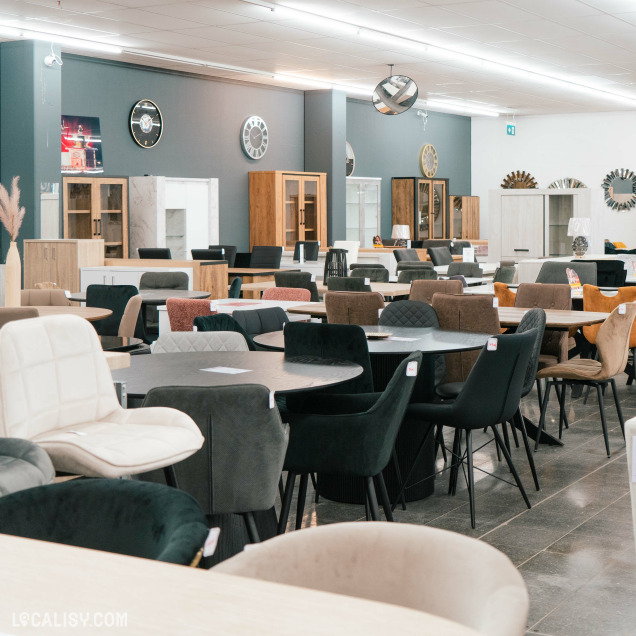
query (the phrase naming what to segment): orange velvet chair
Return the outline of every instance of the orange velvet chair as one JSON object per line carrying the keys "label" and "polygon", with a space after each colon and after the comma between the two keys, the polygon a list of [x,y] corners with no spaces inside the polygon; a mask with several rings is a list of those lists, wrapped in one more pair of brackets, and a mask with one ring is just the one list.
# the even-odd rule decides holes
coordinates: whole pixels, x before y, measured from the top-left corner
{"label": "orange velvet chair", "polygon": [[507,284],[503,283],[495,282],[494,285],[494,290],[495,296],[499,302],[499,307],[514,307],[515,303],[516,293],[510,290]]}
{"label": "orange velvet chair", "polygon": [[172,331],[193,331],[193,321],[198,316],[207,316],[218,312],[210,309],[210,300],[190,299],[172,298],[168,298],[166,304],[170,325]]}
{"label": "orange velvet chair", "polygon": [[275,287],[273,288],[269,288],[264,291],[262,295],[263,300],[297,301],[302,302],[311,302],[311,292],[307,289],[301,288],[279,287]]}

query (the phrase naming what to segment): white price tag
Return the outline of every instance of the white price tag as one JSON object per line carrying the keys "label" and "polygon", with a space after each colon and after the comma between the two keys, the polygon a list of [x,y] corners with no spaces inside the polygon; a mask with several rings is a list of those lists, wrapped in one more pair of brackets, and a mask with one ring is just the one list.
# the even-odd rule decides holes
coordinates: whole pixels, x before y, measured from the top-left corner
{"label": "white price tag", "polygon": [[499,339],[492,337],[488,339],[487,344],[487,350],[490,351],[496,351],[497,349],[498,344],[498,340]]}
{"label": "white price tag", "polygon": [[463,262],[474,262],[475,260],[474,248],[470,247],[472,248],[463,248]]}
{"label": "white price tag", "polygon": [[212,311],[216,312],[217,310],[217,306],[216,302],[210,302],[210,311]]}
{"label": "white price tag", "polygon": [[366,285],[370,285],[370,280],[369,278],[365,278],[364,280],[364,284]]}
{"label": "white price tag", "polygon": [[412,361],[408,363],[406,371],[406,376],[414,377],[417,376],[418,370],[418,365],[416,361]]}
{"label": "white price tag", "polygon": [[382,313],[383,309],[383,308],[379,308],[378,311],[378,317],[379,319]]}
{"label": "white price tag", "polygon": [[66,298],[70,298],[71,294],[70,290],[65,290],[64,289]]}
{"label": "white price tag", "polygon": [[221,255],[224,256],[225,254],[225,249],[223,248],[221,248]]}
{"label": "white price tag", "polygon": [[269,394],[269,408],[271,409],[275,408],[276,405],[274,391],[270,391]]}
{"label": "white price tag", "polygon": [[624,315],[626,312],[626,307],[625,303],[622,303],[618,305],[618,314]]}
{"label": "white price tag", "polygon": [[493,306],[494,308],[498,308],[499,306],[499,299],[497,297],[493,297]]}
{"label": "white price tag", "polygon": [[220,528],[216,527],[210,529],[207,537],[203,547],[203,556],[206,557],[212,556],[215,552],[220,534]]}
{"label": "white price tag", "polygon": [[316,276],[317,275],[313,274],[311,276],[311,282],[316,282]]}
{"label": "white price tag", "polygon": [[301,243],[299,246],[299,261],[300,263],[304,263],[304,245]]}

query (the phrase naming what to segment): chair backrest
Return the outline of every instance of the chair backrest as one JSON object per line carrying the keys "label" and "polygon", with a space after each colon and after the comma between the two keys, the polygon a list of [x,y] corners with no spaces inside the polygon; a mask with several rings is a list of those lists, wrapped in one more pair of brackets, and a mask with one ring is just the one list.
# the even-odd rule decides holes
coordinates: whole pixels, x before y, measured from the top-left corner
{"label": "chair backrest", "polygon": [[398,275],[397,282],[405,284],[418,280],[437,280],[438,276],[436,271],[432,268],[409,268],[399,271]]}
{"label": "chair backrest", "polygon": [[544,310],[540,308],[534,308],[526,312],[520,321],[515,333],[519,334],[532,330],[534,334],[535,338],[532,348],[532,352],[528,364],[522,390],[522,397],[528,395],[533,388],[535,383],[546,322],[546,315]]}
{"label": "chair backrest", "polygon": [[597,268],[597,285],[603,287],[622,287],[625,283],[627,272],[624,262],[620,260],[608,259],[601,259],[597,260],[585,260],[577,261],[577,263],[595,263]]}
{"label": "chair backrest", "polygon": [[233,312],[233,317],[236,321],[250,337],[260,334],[283,330],[284,325],[290,320],[287,314],[281,307],[270,307],[268,308],[249,310],[238,310]]}
{"label": "chair backrest", "polygon": [[216,313],[216,310],[210,309],[210,300],[192,299],[168,298],[166,302],[166,306],[170,323],[171,331],[193,331],[193,320],[198,316],[207,316]]}
{"label": "chair backrest", "polygon": [[141,295],[137,295],[130,298],[127,304],[118,329],[118,336],[131,338],[135,336],[136,327],[140,314],[142,303],[142,299]]}
{"label": "chair backrest", "polygon": [[249,252],[237,252],[236,255],[234,268],[250,268],[251,253]]}
{"label": "chair backrest", "polygon": [[[620,304],[632,302],[636,302],[636,286],[623,287],[619,288],[616,295],[612,296],[607,296],[600,291],[598,287],[587,285],[583,285],[583,311],[605,312],[609,313]],[[596,338],[601,325],[597,324],[583,327],[583,333],[588,342],[596,345]],[[636,347],[636,324],[633,328],[630,336],[629,347]]]}
{"label": "chair backrest", "polygon": [[434,293],[451,294],[463,294],[463,286],[461,281],[453,280],[416,280],[412,282],[409,300],[421,301],[431,304]]}
{"label": "chair backrest", "polygon": [[234,318],[233,316],[225,313],[218,314],[198,316],[194,319],[194,326],[199,332],[230,331],[237,332],[242,335],[246,342],[250,351],[256,351],[256,346],[252,339],[238,322]]}
{"label": "chair backrest", "polygon": [[398,262],[396,266],[396,272],[398,272],[409,269],[434,269],[434,264],[430,261],[403,261]]}
{"label": "chair backrest", "polygon": [[427,253],[431,260],[435,266],[449,265],[449,264],[453,263],[453,258],[451,254],[450,249],[446,247],[427,247]]}
{"label": "chair backrest", "polygon": [[34,284],[34,288],[37,289],[59,289],[58,285],[55,283],[50,281],[46,281],[44,282],[38,282]]}
{"label": "chair backrest", "polygon": [[358,262],[358,253],[360,246],[360,241],[336,240],[333,244],[333,248],[338,249],[343,249],[347,251],[347,263],[354,263]]}
{"label": "chair backrest", "polygon": [[38,317],[40,312],[34,307],[0,307],[0,328],[6,324],[13,321]]}
{"label": "chair backrest", "polygon": [[[436,312],[442,329],[491,334],[500,334],[500,327],[497,309],[493,307],[492,297],[488,296],[468,295],[452,295],[435,293],[432,299],[432,305]],[[465,381],[480,353],[475,351],[466,351],[459,353],[446,354],[446,382],[456,382]]]}
{"label": "chair backrest", "polygon": [[494,284],[494,294],[498,301],[499,307],[514,307],[516,299],[516,293],[509,289],[508,285],[504,283],[496,282]]}
{"label": "chair backrest", "polygon": [[368,278],[370,282],[389,282],[389,272],[386,268],[368,267],[357,267],[351,270],[350,278]]}
{"label": "chair backrest", "polygon": [[221,261],[226,260],[224,252],[222,249],[191,249],[192,259],[194,260],[217,261]]}
{"label": "chair backrest", "polygon": [[493,283],[502,283],[509,284],[513,283],[516,271],[516,267],[513,265],[504,265],[502,261],[499,267],[495,271],[493,278]]}
{"label": "chair backrest", "polygon": [[351,263],[348,268],[352,271],[359,268],[379,269],[381,270],[386,269],[385,266],[379,263]]}
{"label": "chair backrest", "polygon": [[236,275],[232,280],[229,287],[228,294],[228,298],[240,298],[240,295],[242,283],[242,278]]}
{"label": "chair backrest", "polygon": [[319,296],[316,282],[312,280],[312,274],[309,272],[289,272],[281,271],[274,274],[275,283],[277,287],[298,288],[307,289],[310,291],[311,297],[310,298],[311,302],[318,302]]}
{"label": "chair backrest", "polygon": [[475,262],[453,262],[448,265],[447,276],[457,275],[461,275],[465,277],[482,278],[483,276],[483,271],[479,264]]}
{"label": "chair backrest", "polygon": [[310,302],[311,300],[311,293],[308,289],[300,288],[275,287],[264,290],[262,297],[263,300],[272,300],[291,301]]}
{"label": "chair backrest", "polygon": [[281,261],[283,248],[279,246],[254,246],[252,249],[249,268],[279,269]]}
{"label": "chair backrest", "polygon": [[461,240],[455,240],[450,243],[449,248],[452,255],[463,255],[463,249],[472,247],[471,241]]}
{"label": "chair backrest", "polygon": [[457,280],[461,282],[463,288],[467,288],[467,282],[463,275],[459,274],[455,274],[449,277],[450,280]]}
{"label": "chair backrest", "polygon": [[[346,522],[308,528],[300,532],[291,532],[271,539],[254,549],[242,552],[215,566],[212,571],[302,587],[406,607],[438,616],[474,629],[477,633],[490,636],[523,636],[529,608],[528,593],[522,576],[507,556],[486,542],[445,530],[415,524]],[[298,567],[298,563],[311,563],[312,567]]]}
{"label": "chair backrest", "polygon": [[138,248],[139,259],[171,259],[171,252],[169,248]]}
{"label": "chair backrest", "polygon": [[601,326],[597,334],[596,343],[602,365],[602,376],[610,378],[624,370],[626,365],[629,351],[628,347],[630,335],[636,314],[636,303],[626,303],[624,315],[620,313],[619,307],[615,308]]}
{"label": "chair backrest", "polygon": [[[118,336],[121,323],[129,301],[134,296],[140,295],[136,286],[130,285],[89,285],[86,290],[86,306],[110,309],[113,313],[106,318],[91,323],[99,335]],[[146,340],[143,324],[140,314],[138,314],[134,331],[135,336]]]}
{"label": "chair backrest", "polygon": [[0,329],[0,436],[31,439],[44,432],[104,418],[120,408],[115,392],[111,374],[96,332],[88,321],[73,315],[58,315],[11,322]]}
{"label": "chair backrest", "polygon": [[536,279],[536,283],[560,284],[569,284],[566,269],[571,269],[575,271],[579,278],[581,285],[586,284],[597,285],[597,276],[596,263],[590,262],[584,262],[577,260],[565,262],[557,261],[547,261],[543,263],[538,275]]}
{"label": "chair backrest", "polygon": [[237,250],[237,246],[231,245],[209,245],[207,249],[219,251],[223,250],[224,252],[222,260],[228,261],[228,268],[233,268],[235,265]]}
{"label": "chair backrest", "polygon": [[248,351],[249,348],[245,339],[239,332],[231,331],[191,331],[185,332],[169,332],[161,335],[151,346],[152,354],[167,353],[192,352],[219,351]]}
{"label": "chair backrest", "polygon": [[324,295],[327,318],[327,322],[341,324],[378,325],[378,311],[385,306],[383,296],[376,292],[328,292]]}
{"label": "chair backrest", "polygon": [[327,288],[329,291],[348,292],[371,292],[371,285],[365,283],[365,278],[355,277],[342,277],[330,276],[327,281]]}
{"label": "chair backrest", "polygon": [[242,385],[217,387],[157,387],[150,390],[143,403],[144,407],[169,407],[179,409],[191,417],[199,427],[205,439],[202,451],[177,464],[175,469],[180,489],[192,495],[207,515],[241,513],[268,510],[274,506],[288,441],[289,427],[282,423],[278,409],[270,406],[270,391],[263,385]]}
{"label": "chair backrest", "polygon": [[408,261],[412,262],[421,260],[418,253],[416,249],[408,248],[402,248],[393,250],[393,254],[396,260],[399,264],[402,261]]}
{"label": "chair backrest", "polygon": [[139,284],[139,289],[166,289],[187,290],[189,286],[189,275],[185,272],[144,272],[141,276]]}
{"label": "chair backrest", "polygon": [[71,305],[64,290],[60,289],[25,289],[21,291],[21,307],[32,306],[66,306]]}
{"label": "chair backrest", "polygon": [[436,313],[432,306],[426,302],[410,300],[400,300],[391,303],[385,307],[380,316],[378,323],[381,326],[408,327],[439,327],[439,321]]}
{"label": "chair backrest", "polygon": [[303,258],[307,261],[317,261],[319,254],[319,241],[296,241],[294,249],[293,258],[294,261],[300,261],[300,246],[303,245]]}
{"label": "chair backrest", "polygon": [[[325,391],[329,393],[368,393],[374,390],[370,359],[366,337],[364,330],[356,325],[327,324],[323,323],[290,322],[285,325],[284,338],[285,356],[316,356],[324,358],[341,359],[359,364],[363,369],[362,374],[345,383],[329,387]],[[287,395],[288,402],[291,396]]]}

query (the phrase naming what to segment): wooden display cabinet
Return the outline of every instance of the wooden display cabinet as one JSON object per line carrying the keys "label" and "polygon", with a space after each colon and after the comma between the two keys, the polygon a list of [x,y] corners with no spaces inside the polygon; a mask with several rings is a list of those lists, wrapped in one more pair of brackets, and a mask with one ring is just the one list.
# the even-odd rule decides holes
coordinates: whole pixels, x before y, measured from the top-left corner
{"label": "wooden display cabinet", "polygon": [[450,216],[451,220],[449,236],[452,238],[463,239],[479,239],[480,229],[480,218],[479,197],[475,196],[463,196],[451,195],[450,200],[452,204]]}
{"label": "wooden display cabinet", "polygon": [[63,177],[64,238],[73,239],[102,239],[104,243],[104,258],[128,258],[128,178]]}
{"label": "wooden display cabinet", "polygon": [[249,172],[250,242],[250,248],[256,245],[279,245],[286,249],[293,249],[298,240],[319,241],[325,247],[327,243],[326,187],[326,173],[316,173],[273,171]]}
{"label": "wooden display cabinet", "polygon": [[430,179],[415,177],[393,177],[392,182],[392,225],[409,225],[412,240],[439,239],[451,238],[450,231],[448,184],[448,179]]}

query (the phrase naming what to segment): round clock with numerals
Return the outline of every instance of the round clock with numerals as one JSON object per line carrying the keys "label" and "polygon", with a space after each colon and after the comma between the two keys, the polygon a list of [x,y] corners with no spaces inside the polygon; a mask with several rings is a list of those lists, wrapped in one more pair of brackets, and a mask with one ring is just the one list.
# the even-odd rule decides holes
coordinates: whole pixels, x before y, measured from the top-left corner
{"label": "round clock with numerals", "polygon": [[419,157],[420,169],[424,176],[430,178],[434,177],[437,171],[438,163],[438,157],[437,152],[433,145],[427,144],[421,148]]}
{"label": "round clock with numerals", "polygon": [[131,135],[136,143],[143,148],[152,148],[158,143],[162,135],[163,127],[163,121],[161,113],[157,105],[149,100],[145,99],[139,101],[132,107],[129,122]]}
{"label": "round clock with numerals", "polygon": [[268,146],[268,129],[266,124],[262,118],[253,114],[245,120],[241,128],[241,135],[240,139],[243,152],[251,159],[256,160],[261,159],[264,155]]}

